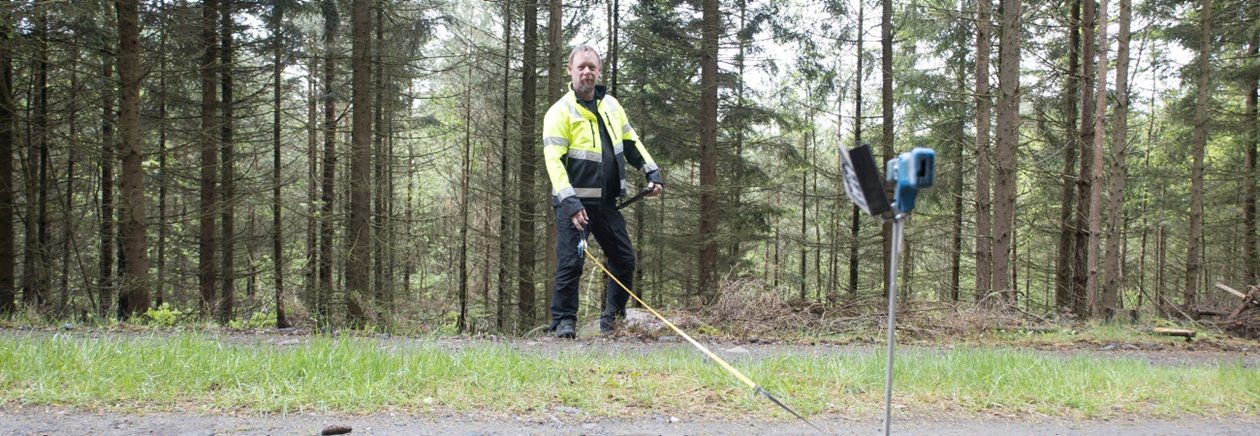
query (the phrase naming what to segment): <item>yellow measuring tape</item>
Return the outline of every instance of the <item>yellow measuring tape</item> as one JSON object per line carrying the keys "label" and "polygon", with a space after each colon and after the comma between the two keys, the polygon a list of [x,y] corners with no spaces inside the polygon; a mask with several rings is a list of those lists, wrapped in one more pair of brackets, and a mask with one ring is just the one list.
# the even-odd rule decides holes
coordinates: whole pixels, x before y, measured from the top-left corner
{"label": "yellow measuring tape", "polygon": [[760,394],[821,433],[828,433],[788,407],[741,372],[687,334],[640,298],[619,280],[587,249],[582,248],[582,251],[609,277],[628,293],[631,297],[691,344],[717,363],[729,373],[754,390],[755,393]]}

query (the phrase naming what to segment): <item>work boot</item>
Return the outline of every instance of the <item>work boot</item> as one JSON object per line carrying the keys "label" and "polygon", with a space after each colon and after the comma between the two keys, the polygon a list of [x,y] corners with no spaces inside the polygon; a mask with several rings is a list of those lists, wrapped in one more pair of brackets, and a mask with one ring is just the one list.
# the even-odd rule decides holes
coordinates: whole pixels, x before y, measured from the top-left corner
{"label": "work boot", "polygon": [[613,333],[615,329],[615,318],[610,314],[605,314],[600,317],[599,321],[600,329],[600,333],[605,335]]}
{"label": "work boot", "polygon": [[559,322],[555,330],[555,336],[559,338],[570,339],[576,338],[576,329],[575,320],[571,319],[561,319]]}

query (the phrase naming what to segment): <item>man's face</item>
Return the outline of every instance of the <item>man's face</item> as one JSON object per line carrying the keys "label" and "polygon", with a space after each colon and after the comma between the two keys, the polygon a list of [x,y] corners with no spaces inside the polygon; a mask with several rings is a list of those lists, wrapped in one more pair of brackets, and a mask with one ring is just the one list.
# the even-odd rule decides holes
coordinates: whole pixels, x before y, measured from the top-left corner
{"label": "man's face", "polygon": [[574,55],[568,67],[568,71],[570,75],[573,88],[578,94],[589,95],[594,89],[595,85],[599,78],[600,70],[598,59],[595,53],[588,51],[581,51]]}

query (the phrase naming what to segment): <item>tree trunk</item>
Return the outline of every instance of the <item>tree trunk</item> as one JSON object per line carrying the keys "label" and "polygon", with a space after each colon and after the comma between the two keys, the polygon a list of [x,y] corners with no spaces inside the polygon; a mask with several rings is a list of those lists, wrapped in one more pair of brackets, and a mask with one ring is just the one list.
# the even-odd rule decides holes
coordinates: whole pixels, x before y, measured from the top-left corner
{"label": "tree trunk", "polygon": [[[407,163],[406,196],[404,200],[404,222],[412,223],[415,215],[413,201],[415,197],[416,173],[416,157],[414,141],[407,141]],[[405,294],[410,295],[411,287],[411,275],[416,271],[416,264],[420,263],[420,281],[423,285],[423,271],[424,264],[419,262],[421,250],[417,248],[425,242],[419,244],[409,243],[404,254],[404,268],[402,288]],[[406,241],[414,240],[411,226],[406,226]],[[411,105],[407,105],[406,117],[410,117],[414,110]]]}
{"label": "tree trunk", "polygon": [[[843,225],[841,220],[844,216],[844,182],[843,169],[844,163],[838,151],[835,155],[835,170],[832,174],[833,201],[832,214],[832,240],[830,244],[830,264],[827,288],[830,292],[829,298],[833,305],[840,301],[840,239],[844,235],[840,231]],[[844,147],[844,98],[848,96],[848,87],[843,85],[840,89],[840,96],[835,99],[835,143],[839,147]],[[835,64],[839,67],[840,59],[836,59]]]}
{"label": "tree trunk", "polygon": [[[894,126],[893,113],[893,81],[892,6],[892,0],[881,0],[881,92],[882,126],[881,144],[882,162],[886,162],[896,156],[893,145]],[[882,220],[881,238],[882,242],[882,278],[885,290],[889,289],[890,272],[898,265],[891,265],[892,235],[892,222],[888,220]],[[890,187],[892,183],[885,183]]]}
{"label": "tree trunk", "polygon": [[125,315],[132,316],[142,313],[149,308],[147,239],[146,230],[146,200],[144,188],[143,152],[139,124],[141,75],[139,65],[139,11],[138,0],[118,0],[120,50],[119,57],[119,72],[121,87],[120,119],[122,166],[121,185],[124,200],[122,228],[125,245],[126,268],[123,272],[123,285],[120,292],[125,302],[120,309]]}
{"label": "tree trunk", "polygon": [[[841,247],[843,207],[845,194],[843,177],[841,173],[842,160],[839,153],[835,153],[835,171],[833,175],[834,203],[832,217],[832,226],[829,288],[831,292],[830,298],[832,303],[840,302],[839,279],[839,259]],[[844,116],[843,111],[844,101],[847,95],[847,87],[843,87],[842,93],[836,102],[836,140],[840,147],[845,147],[842,130]],[[840,61],[836,60],[838,66]]]}
{"label": "tree trunk", "polygon": [[[821,233],[822,225],[822,197],[819,193],[818,185],[819,171],[818,153],[816,131],[810,128],[809,134],[810,144],[814,158],[811,165],[812,179],[812,190],[814,197],[814,251],[815,297],[816,301],[822,301],[821,294],[821,290],[824,285],[821,266],[822,247],[824,247]],[[811,120],[815,118],[811,115]]]}
{"label": "tree trunk", "polygon": [[718,40],[721,32],[718,0],[703,0],[703,21],[700,58],[701,70],[699,127],[700,135],[699,163],[700,167],[699,187],[700,193],[698,237],[698,295],[704,300],[709,300],[716,296],[716,286],[718,213],[717,188],[717,146],[718,66]]}
{"label": "tree trunk", "polygon": [[1098,15],[1100,21],[1098,35],[1097,88],[1094,92],[1096,108],[1094,120],[1092,158],[1090,178],[1091,190],[1089,204],[1089,240],[1087,256],[1088,266],[1086,286],[1087,304],[1090,315],[1097,318],[1102,315],[1098,290],[1098,253],[1101,234],[1101,202],[1103,157],[1106,133],[1105,128],[1107,92],[1107,60],[1108,44],[1106,39],[1108,19],[1107,14],[1107,0],[1100,0]]}
{"label": "tree trunk", "polygon": [[370,301],[372,293],[370,286],[372,230],[370,226],[371,198],[371,174],[372,128],[370,47],[371,21],[369,0],[353,0],[352,5],[351,29],[352,47],[352,126],[351,135],[352,149],[349,178],[350,188],[350,219],[346,228],[349,248],[349,264],[346,272],[347,288],[344,293],[348,320],[351,326],[362,327],[367,321],[364,304]]}
{"label": "tree trunk", "polygon": [[[458,295],[459,311],[457,321],[457,332],[462,334],[468,331],[467,307],[468,293],[468,254],[469,206],[471,161],[471,134],[472,126],[471,107],[472,103],[470,99],[465,99],[463,103],[464,112],[463,117],[464,138],[461,150],[461,171],[459,181],[459,220],[459,245],[455,247],[458,252]],[[472,89],[472,66],[469,65],[465,80],[465,95],[471,95]]]}
{"label": "tree trunk", "polygon": [[1005,302],[1013,302],[1014,289],[1011,280],[1011,269],[1010,254],[1013,241],[1013,231],[1016,195],[1016,149],[1019,139],[1020,116],[1019,112],[1020,94],[1020,50],[1022,22],[1020,0],[1002,0],[1002,9],[999,57],[999,98],[997,112],[993,239],[993,268],[994,292],[1001,292]]}
{"label": "tree trunk", "polygon": [[[114,169],[113,164],[116,146],[114,136],[114,96],[110,85],[103,91],[101,136],[102,136],[100,217],[101,223],[100,239],[101,249],[99,258],[100,276],[98,286],[99,292],[97,304],[98,317],[106,318],[113,299],[113,269],[115,258],[114,198],[113,193]],[[102,76],[106,83],[113,83],[113,63],[106,60],[103,64]]]}
{"label": "tree trunk", "polygon": [[318,56],[311,56],[308,66],[307,97],[307,178],[306,242],[305,285],[303,303],[313,313],[317,306],[317,297],[319,293],[318,272],[319,259],[318,226],[317,218],[320,206],[319,188],[321,181],[317,163],[319,156],[318,134],[319,130],[318,117],[318,86],[315,81],[319,68]]}
{"label": "tree trunk", "polygon": [[[549,10],[549,42],[551,55],[549,69],[549,93],[548,102],[555,103],[567,92],[567,78],[565,71],[566,54],[562,47],[563,32],[562,23],[563,19],[562,0],[548,0]],[[545,236],[543,243],[545,260],[542,274],[547,274],[547,278],[544,282],[544,302],[543,307],[544,319],[549,320],[551,316],[550,309],[553,293],[554,277],[551,273],[555,271],[557,262],[555,249],[556,241],[555,212],[554,208],[544,206],[545,214],[543,225]],[[526,241],[524,232],[517,235],[520,241]],[[525,259],[523,249],[519,254],[518,259]],[[544,187],[538,191],[544,192],[549,189]],[[524,274],[523,269],[520,273]]]}
{"label": "tree trunk", "polygon": [[[77,147],[72,146],[68,148],[66,181],[63,208],[64,223],[62,231],[62,263],[60,283],[60,297],[57,308],[57,313],[62,317],[68,317],[70,293],[69,286],[71,247],[75,232],[77,223],[75,218],[79,215],[73,212],[74,188],[74,183],[76,175]],[[72,143],[77,144],[79,139],[77,120],[79,107],[73,106],[68,109],[67,122],[69,129],[68,139]],[[71,70],[69,80],[71,89],[79,89],[78,71]],[[77,63],[79,59],[80,49],[76,47],[71,50],[72,63]],[[6,313],[3,309],[4,302],[0,300],[0,315]],[[11,230],[11,223],[3,226]],[[159,141],[164,144],[164,136]],[[78,246],[76,242],[76,253]]]}
{"label": "tree trunk", "polygon": [[1165,280],[1165,268],[1167,265],[1166,257],[1167,243],[1167,232],[1162,223],[1157,225],[1156,248],[1157,265],[1156,272],[1156,287],[1155,291],[1156,297],[1156,304],[1161,314],[1166,313],[1168,309],[1164,291]]}
{"label": "tree trunk", "polygon": [[976,217],[976,285],[975,298],[977,302],[986,301],[992,291],[994,243],[993,242],[992,205],[990,199],[992,168],[990,146],[991,111],[992,101],[989,80],[991,44],[992,37],[991,0],[979,0],[977,7],[976,96],[976,175],[975,179]]}
{"label": "tree trunk", "polygon": [[15,242],[13,223],[15,223],[13,181],[13,157],[15,138],[16,107],[12,90],[12,67],[13,51],[11,2],[6,1],[0,19],[0,315],[10,315],[16,311]]}
{"label": "tree trunk", "polygon": [[[864,40],[864,32],[859,31],[857,39],[855,94],[853,122],[854,147],[863,145],[862,136],[863,74],[864,54],[863,44]],[[858,206],[855,204],[852,209],[850,228],[849,253],[849,264],[848,293],[850,300],[856,300],[857,296],[859,273],[859,267],[858,260],[860,244],[860,215]],[[864,1],[858,1],[858,29],[864,29]],[[777,232],[776,234],[776,250],[777,248]]]}
{"label": "tree trunk", "polygon": [[26,304],[42,312],[46,310],[48,301],[47,294],[47,202],[49,138],[48,113],[48,73],[49,67],[47,37],[47,3],[36,1],[34,15],[36,52],[35,57],[34,100],[27,103],[35,106],[30,122],[31,133],[27,176],[27,206],[26,263],[23,281],[24,294],[23,299]]}
{"label": "tree trunk", "polygon": [[384,6],[378,2],[373,8],[375,18],[371,27],[375,33],[373,50],[371,51],[373,84],[372,88],[373,114],[372,126],[373,142],[373,184],[372,249],[373,276],[372,281],[375,315],[383,323],[388,321],[382,317],[386,314],[391,288],[387,271],[387,252],[394,243],[392,238],[387,237],[386,227],[389,219],[389,205],[392,201],[392,191],[388,189],[390,179],[386,178],[387,169],[392,165],[392,155],[387,153],[386,142],[388,132],[385,127],[384,89],[387,78],[383,67],[384,35]]}
{"label": "tree trunk", "polygon": [[[386,234],[384,240],[389,242],[384,252],[386,269],[384,276],[385,281],[382,305],[382,310],[390,317],[384,321],[393,323],[393,315],[396,311],[396,272],[400,249],[405,245],[399,241],[397,233],[396,206],[395,163],[395,133],[394,114],[398,107],[398,99],[391,99],[380,109],[389,115],[383,117],[384,134],[386,143],[384,153],[387,158],[385,162],[384,187],[385,206],[384,229]],[[382,13],[378,12],[378,22],[382,27],[385,23]],[[378,30],[378,41],[384,41],[383,32]],[[378,90],[383,93],[386,89],[383,85]],[[391,75],[383,75],[387,82]]]}
{"label": "tree trunk", "polygon": [[[1141,309],[1142,298],[1147,295],[1148,263],[1147,259],[1148,247],[1148,237],[1151,229],[1148,212],[1151,198],[1149,186],[1144,186],[1144,190],[1140,212],[1142,223],[1141,249],[1138,275],[1139,303],[1137,308]],[[1154,143],[1154,128],[1157,117],[1157,111],[1155,101],[1155,95],[1159,92],[1152,87],[1149,102],[1149,114],[1145,141],[1146,149],[1143,154],[1142,172],[1147,174],[1150,170],[1150,158]],[[1158,311],[1163,309],[1160,307],[1161,301],[1155,299],[1151,301]]]}
{"label": "tree trunk", "polygon": [[1096,15],[1095,2],[1087,0],[1083,4],[1082,23],[1081,57],[1082,61],[1081,91],[1083,95],[1081,99],[1082,112],[1079,131],[1079,143],[1081,147],[1080,166],[1077,182],[1077,206],[1075,218],[1075,241],[1073,253],[1074,258],[1072,295],[1073,305],[1072,312],[1080,316],[1089,316],[1088,297],[1089,249],[1090,238],[1089,231],[1090,202],[1092,187],[1093,160],[1086,158],[1084,151],[1085,144],[1092,144],[1094,128],[1094,102],[1087,98],[1094,92],[1095,68],[1095,21]]}
{"label": "tree trunk", "polygon": [[1202,0],[1200,21],[1201,31],[1197,64],[1198,68],[1197,94],[1194,118],[1194,130],[1192,156],[1191,190],[1190,194],[1191,200],[1187,249],[1185,287],[1183,293],[1183,303],[1187,313],[1193,316],[1197,315],[1196,300],[1200,270],[1200,243],[1203,231],[1204,156],[1208,133],[1208,95],[1211,76],[1209,58],[1212,47],[1212,0]]}
{"label": "tree trunk", "polygon": [[336,286],[333,280],[333,267],[332,248],[334,232],[333,226],[336,172],[336,101],[334,92],[335,72],[336,36],[340,20],[335,0],[321,0],[321,10],[324,22],[324,69],[323,80],[324,90],[322,97],[324,101],[324,149],[321,190],[322,212],[320,216],[320,241],[319,268],[316,303],[316,318],[318,323],[325,328],[331,326],[331,295]]}
{"label": "tree trunk", "polygon": [[235,30],[232,18],[234,10],[234,0],[222,0],[220,4],[222,11],[222,27],[220,57],[221,61],[221,118],[220,122],[221,174],[222,200],[221,204],[222,248],[222,285],[218,320],[221,325],[225,325],[233,318],[234,304],[234,290],[236,274],[234,263],[235,250],[234,211],[235,202],[234,149],[234,108],[235,104],[233,92],[234,47],[233,36]]}
{"label": "tree trunk", "polygon": [[[800,205],[801,209],[800,218],[800,234],[798,244],[800,248],[799,269],[799,299],[805,301],[807,297],[807,261],[808,257],[806,249],[807,222],[808,202],[808,178],[809,172],[806,170],[801,172],[801,190]],[[807,136],[802,135],[804,162],[809,166],[809,148]],[[812,121],[812,117],[807,118]]]}
{"label": "tree trunk", "polygon": [[[157,279],[154,285],[154,307],[161,307],[165,300],[166,268],[167,204],[169,186],[168,182],[167,123],[167,45],[168,35],[167,26],[160,26],[160,39],[158,52],[159,60],[159,94],[158,123],[159,173],[157,261]],[[69,211],[73,194],[70,183],[73,177],[73,159],[69,159],[66,211]],[[170,6],[163,2],[161,16],[163,20],[170,20]],[[67,242],[65,258],[63,262],[63,284],[66,279],[69,247]],[[68,233],[71,226],[68,222],[65,226]]]}
{"label": "tree trunk", "polygon": [[618,88],[619,58],[619,32],[620,28],[619,21],[621,10],[618,0],[610,0],[610,15],[609,20],[610,30],[609,35],[610,49],[608,52],[608,64],[607,68],[610,78],[610,86],[609,90],[610,94],[616,96]]}
{"label": "tree trunk", "polygon": [[[960,301],[961,287],[961,275],[963,240],[963,224],[965,188],[964,179],[965,145],[967,139],[966,128],[966,118],[959,115],[955,129],[957,137],[954,147],[955,170],[953,176],[954,191],[953,196],[953,210],[951,235],[950,272],[950,279],[948,300],[956,303]],[[960,62],[957,68],[957,87],[960,93],[965,92],[966,86],[966,67]],[[960,41],[959,53],[964,53],[969,50],[968,45],[965,41]],[[960,10],[960,16],[966,16],[965,10]]]}
{"label": "tree trunk", "polygon": [[256,300],[257,284],[257,240],[256,234],[257,223],[256,210],[255,206],[251,205],[248,208],[245,240],[246,250],[246,299],[247,303],[252,303]]}
{"label": "tree trunk", "polygon": [[[508,130],[510,114],[509,101],[511,77],[511,43],[513,35],[511,31],[512,15],[511,2],[504,0],[502,13],[503,27],[504,54],[501,103],[501,139],[499,168],[500,166],[500,186],[506,188],[509,184],[509,134]],[[500,194],[499,239],[499,256],[498,283],[496,305],[496,330],[505,334],[512,324],[508,321],[509,288],[508,256],[509,242],[507,237],[509,230],[511,202],[508,189],[504,189]],[[555,61],[556,47],[552,47],[551,62]],[[521,156],[522,161],[533,156]]]}
{"label": "tree trunk", "polygon": [[[1076,165],[1079,136],[1069,133],[1064,144],[1063,182],[1060,199],[1060,231],[1056,261],[1055,284],[1055,308],[1061,311],[1072,311],[1077,307],[1073,290],[1073,261],[1075,257],[1075,227],[1072,220],[1075,195],[1075,176],[1073,171]],[[1068,26],[1069,32],[1069,53],[1064,110],[1066,127],[1070,131],[1075,129],[1079,109],[1078,100],[1080,81],[1078,74],[1080,59],[1080,16],[1081,0],[1075,0],[1070,4],[1071,19]]]}
{"label": "tree trunk", "polygon": [[[1260,86],[1260,73],[1254,73],[1246,78],[1245,115],[1245,123],[1248,127],[1245,153],[1243,223],[1244,231],[1244,253],[1245,283],[1250,284],[1260,284],[1260,262],[1257,251],[1256,196],[1256,172],[1257,148],[1260,144],[1260,117],[1257,110],[1257,102]],[[1260,32],[1252,31],[1245,57],[1254,60],[1260,55]],[[1251,0],[1249,16],[1254,19],[1260,15],[1260,0]]]}
{"label": "tree trunk", "polygon": [[1120,291],[1123,283],[1123,256],[1120,249],[1123,239],[1121,232],[1121,218],[1123,214],[1124,195],[1126,180],[1126,165],[1129,99],[1128,78],[1129,73],[1131,5],[1131,0],[1119,0],[1119,27],[1116,72],[1115,106],[1112,142],[1112,159],[1109,177],[1107,245],[1104,290],[1102,296],[1102,309],[1113,315],[1121,299]]}
{"label": "tree trunk", "polygon": [[284,272],[286,264],[283,255],[283,233],[281,209],[282,205],[281,192],[281,148],[282,72],[283,38],[282,29],[284,9],[284,3],[276,3],[273,7],[272,25],[273,51],[273,64],[272,79],[273,83],[272,156],[273,160],[272,175],[272,221],[273,228],[272,251],[274,270],[274,302],[276,310],[276,328],[286,328],[290,326],[286,316],[283,299],[284,291]]}
{"label": "tree trunk", "polygon": [[[536,114],[537,62],[537,2],[523,2],[521,6],[524,13],[523,67],[521,100],[521,133],[519,151],[518,199],[519,203],[518,242],[518,310],[519,314],[518,331],[525,331],[537,324],[534,277],[534,223],[535,205],[538,201],[538,191],[535,187],[535,161],[538,156],[536,146],[539,140],[535,135]],[[551,44],[555,47],[559,46],[558,26],[551,31]],[[549,21],[554,27],[559,22],[558,11],[553,10]],[[554,235],[550,235],[551,246],[554,247]],[[554,223],[547,226],[554,234]],[[559,91],[553,86],[551,93]]]}
{"label": "tree trunk", "polygon": [[218,141],[214,132],[217,126],[217,88],[218,57],[216,49],[218,45],[218,9],[217,0],[203,0],[202,11],[202,41],[204,48],[201,70],[201,131],[199,229],[199,253],[198,276],[200,295],[200,312],[202,317],[211,317],[217,305],[216,292],[216,261],[215,257],[217,245],[215,213],[218,207],[217,198]]}

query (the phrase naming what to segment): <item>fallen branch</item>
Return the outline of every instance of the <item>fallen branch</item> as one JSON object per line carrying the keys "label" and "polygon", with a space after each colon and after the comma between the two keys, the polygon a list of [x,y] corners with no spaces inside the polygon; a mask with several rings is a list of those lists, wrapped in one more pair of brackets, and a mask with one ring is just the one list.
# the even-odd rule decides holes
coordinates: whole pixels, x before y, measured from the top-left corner
{"label": "fallen branch", "polygon": [[[1246,300],[1248,299],[1248,295],[1241,292],[1221,283],[1215,283],[1215,287],[1222,290],[1232,294],[1241,299]],[[1254,298],[1250,302],[1260,307],[1260,301],[1256,301]]]}
{"label": "fallen branch", "polygon": [[[1216,329],[1218,333],[1224,333],[1224,330],[1218,326],[1202,323],[1189,316],[1186,312],[1176,305],[1168,304],[1166,307],[1170,307],[1182,315],[1186,320],[1195,325],[1205,328],[1209,326]],[[1139,288],[1139,292],[1147,298],[1157,302],[1157,307],[1165,307],[1159,300],[1151,299],[1144,289]]]}
{"label": "fallen branch", "polygon": [[1047,334],[1060,332],[1064,328],[1056,326],[1030,326],[1008,325],[1000,325],[992,327],[994,330],[1006,332],[1029,333]]}
{"label": "fallen branch", "polygon": [[1196,336],[1196,331],[1187,329],[1167,328],[1158,327],[1151,330],[1155,334],[1165,336],[1184,337],[1188,343],[1192,338]]}

